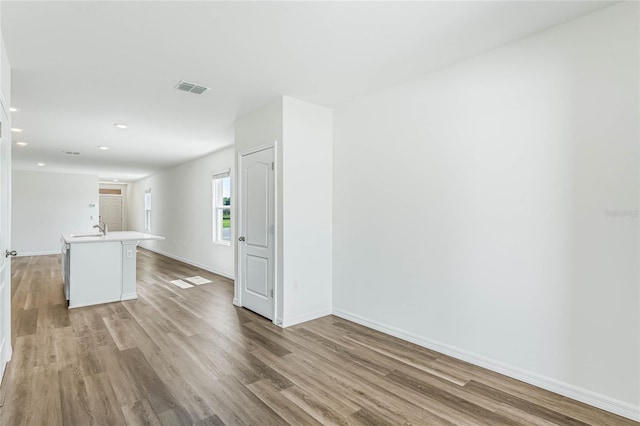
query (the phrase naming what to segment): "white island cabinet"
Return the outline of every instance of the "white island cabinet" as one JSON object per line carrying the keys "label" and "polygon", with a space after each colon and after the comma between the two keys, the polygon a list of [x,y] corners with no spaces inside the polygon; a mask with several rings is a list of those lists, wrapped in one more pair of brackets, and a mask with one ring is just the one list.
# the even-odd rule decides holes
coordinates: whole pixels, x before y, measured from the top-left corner
{"label": "white island cabinet", "polygon": [[62,234],[62,270],[64,279],[65,293],[70,308],[86,306],[111,302],[128,300],[137,298],[136,284],[136,248],[139,242],[145,240],[161,240],[165,237],[137,232],[110,232],[106,235],[96,234]]}

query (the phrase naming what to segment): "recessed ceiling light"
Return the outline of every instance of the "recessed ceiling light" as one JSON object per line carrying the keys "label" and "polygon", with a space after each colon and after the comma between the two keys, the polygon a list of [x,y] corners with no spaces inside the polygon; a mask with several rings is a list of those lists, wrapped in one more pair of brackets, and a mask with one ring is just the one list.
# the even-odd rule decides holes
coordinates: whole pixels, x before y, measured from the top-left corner
{"label": "recessed ceiling light", "polygon": [[109,147],[107,146],[98,146],[97,148],[101,150],[109,150]]}
{"label": "recessed ceiling light", "polygon": [[11,107],[9,108],[10,112],[16,112],[20,111],[20,108],[15,107]]}
{"label": "recessed ceiling light", "polygon": [[113,182],[118,182],[118,179],[113,179]]}
{"label": "recessed ceiling light", "polygon": [[16,142],[16,145],[21,146],[27,146],[28,144],[28,143],[23,141],[20,141]]}
{"label": "recessed ceiling light", "polygon": [[11,128],[12,133],[13,132],[17,132],[18,133],[23,131],[23,129],[17,128]]}
{"label": "recessed ceiling light", "polygon": [[127,129],[128,127],[128,125],[123,123],[114,123],[114,125],[116,128],[123,129]]}
{"label": "recessed ceiling light", "polygon": [[46,165],[46,164],[42,162],[38,162],[36,165],[41,167]]}

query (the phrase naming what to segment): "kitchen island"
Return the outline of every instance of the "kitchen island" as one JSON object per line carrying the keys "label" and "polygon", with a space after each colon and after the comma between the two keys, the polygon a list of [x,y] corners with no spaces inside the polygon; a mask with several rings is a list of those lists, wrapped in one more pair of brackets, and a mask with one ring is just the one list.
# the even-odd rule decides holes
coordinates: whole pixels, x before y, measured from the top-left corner
{"label": "kitchen island", "polygon": [[112,302],[128,300],[137,298],[136,274],[136,247],[140,241],[149,240],[163,240],[164,237],[139,232],[127,231],[121,232],[110,232],[105,235],[101,234],[62,234],[62,270],[64,281],[64,289],[69,308],[73,308]]}

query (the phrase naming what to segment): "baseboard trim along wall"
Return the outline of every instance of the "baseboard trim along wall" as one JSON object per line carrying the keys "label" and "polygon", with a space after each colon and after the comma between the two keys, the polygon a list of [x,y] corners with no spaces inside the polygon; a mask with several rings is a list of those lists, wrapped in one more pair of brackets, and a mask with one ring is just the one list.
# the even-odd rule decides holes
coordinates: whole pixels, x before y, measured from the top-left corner
{"label": "baseboard trim along wall", "polygon": [[333,314],[339,317],[424,347],[473,364],[504,375],[584,403],[636,421],[640,421],[640,407],[585,389],[525,370],[476,354],[411,333],[344,310],[333,308]]}
{"label": "baseboard trim along wall", "polygon": [[140,247],[142,248],[167,257],[171,258],[190,265],[194,266],[207,271],[224,277],[232,280],[236,280],[234,276],[214,269],[196,262],[176,256],[160,250],[147,248],[148,247]]}
{"label": "baseboard trim along wall", "polygon": [[51,255],[58,254],[62,253],[58,250],[59,251],[52,251],[32,252],[20,252],[15,256],[18,257],[39,256],[46,255]]}
{"label": "baseboard trim along wall", "polygon": [[285,318],[282,322],[282,327],[284,328],[299,324],[305,322],[317,319],[332,314],[332,309],[326,309],[319,311],[313,312],[295,317],[291,319]]}
{"label": "baseboard trim along wall", "polygon": [[122,294],[121,296],[121,301],[123,301],[137,299],[137,292],[135,292],[133,293]]}

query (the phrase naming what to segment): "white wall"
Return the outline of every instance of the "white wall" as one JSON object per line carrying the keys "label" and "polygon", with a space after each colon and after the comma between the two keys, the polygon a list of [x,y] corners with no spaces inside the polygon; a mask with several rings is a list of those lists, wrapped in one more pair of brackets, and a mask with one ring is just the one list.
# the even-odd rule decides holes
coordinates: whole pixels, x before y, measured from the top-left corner
{"label": "white wall", "polygon": [[91,227],[98,222],[98,175],[93,175],[35,172],[14,170],[12,174],[12,247],[22,256],[59,253],[61,233],[78,233],[97,232]]}
{"label": "white wall", "polygon": [[[275,152],[276,197],[275,204],[276,239],[275,292],[275,309],[276,323],[282,324],[283,312],[283,232],[282,211],[283,207],[281,194],[283,190],[282,163],[283,117],[283,98],[278,99],[239,118],[235,122],[235,144],[237,159],[246,151],[260,146],[273,144]],[[234,303],[241,305],[240,283],[236,281],[234,297]],[[236,253],[236,269],[241,268]],[[235,191],[238,189],[234,187],[234,198],[238,199]]]}
{"label": "white wall", "polygon": [[615,5],[414,81],[338,107],[334,116],[333,300],[335,313],[618,412],[636,417],[640,398],[638,210],[639,203],[638,4],[631,2]]}
{"label": "white wall", "polygon": [[[234,181],[234,148],[230,147],[201,158],[185,163],[135,182],[129,186],[128,201],[128,223],[131,230],[144,232],[144,194],[147,189],[151,188],[152,198],[151,230],[146,232],[166,237],[164,241],[150,241],[141,243],[141,246],[230,278],[234,278],[234,251],[235,243],[233,238],[230,246],[213,243],[212,194],[212,175],[231,170],[232,182]],[[235,226],[232,220],[232,231]]]}
{"label": "white wall", "polygon": [[283,325],[286,326],[331,314],[331,285],[332,179],[332,109],[285,97],[283,101],[283,159],[282,163],[283,185],[282,193],[283,239],[283,282],[284,294]]}

